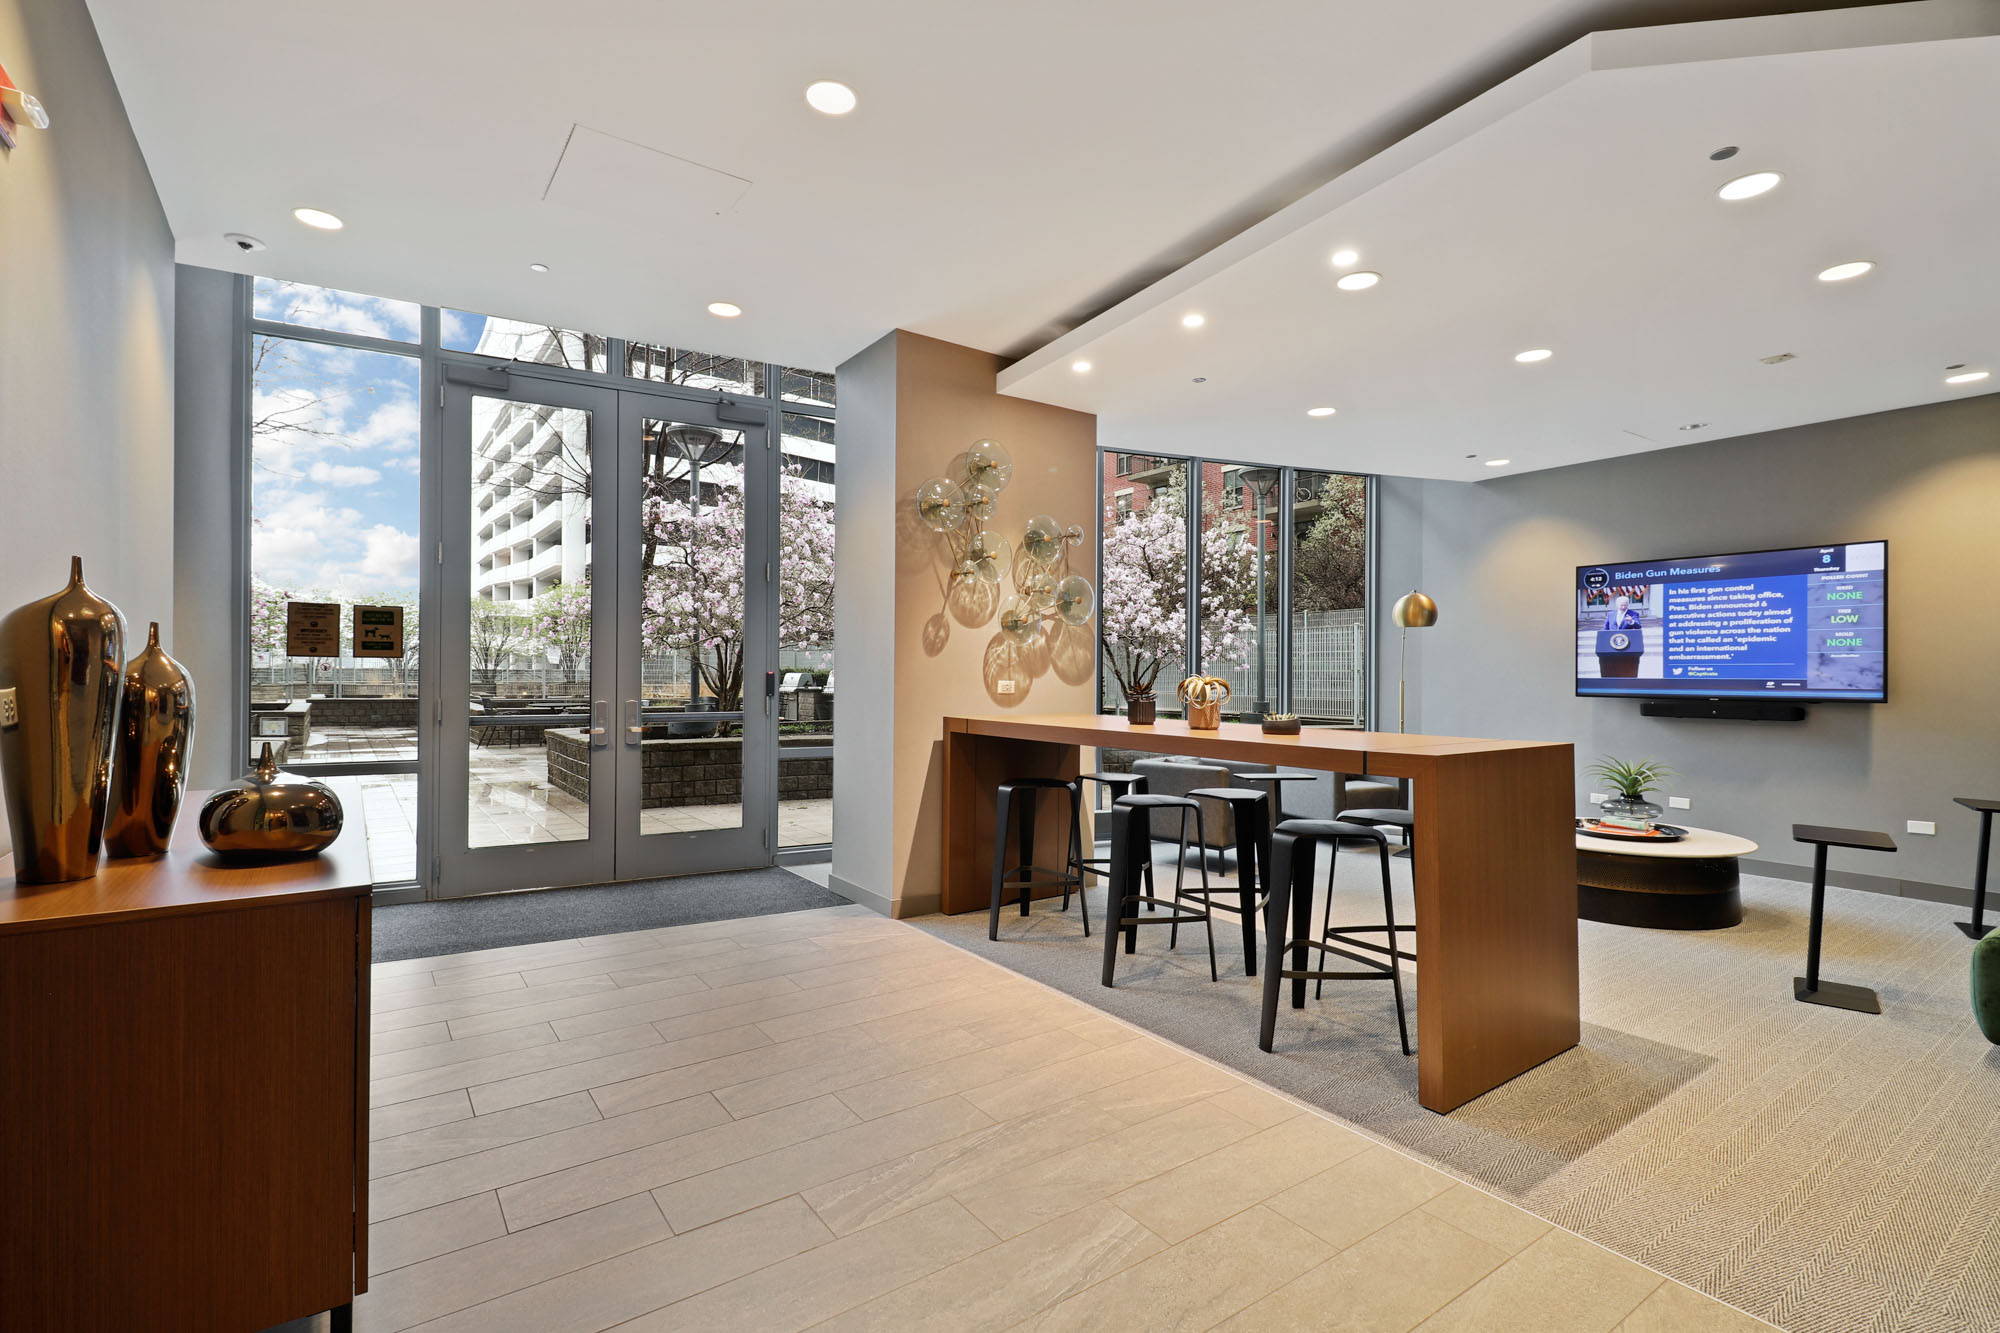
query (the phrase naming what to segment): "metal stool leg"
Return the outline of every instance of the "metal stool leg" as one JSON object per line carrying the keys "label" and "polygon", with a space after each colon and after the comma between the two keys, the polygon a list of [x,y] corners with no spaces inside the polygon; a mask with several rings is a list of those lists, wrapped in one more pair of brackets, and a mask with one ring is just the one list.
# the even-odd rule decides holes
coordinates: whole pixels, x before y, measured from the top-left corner
{"label": "metal stool leg", "polygon": [[1128,953],[1137,928],[1123,928],[1123,922],[1130,913],[1130,886],[1138,882],[1137,868],[1133,861],[1134,833],[1143,831],[1134,811],[1113,805],[1112,816],[1109,879],[1107,894],[1108,907],[1101,984],[1107,988],[1114,987],[1115,965],[1120,935],[1126,936]]}
{"label": "metal stool leg", "polygon": [[1002,786],[997,797],[995,827],[995,839],[989,923],[989,939],[997,942],[999,917],[1005,885],[1007,858],[1007,836],[1011,820],[1012,791]]}
{"label": "metal stool leg", "polygon": [[1390,853],[1386,840],[1378,844],[1387,935],[1391,952],[1388,959],[1399,1027],[1399,1034],[1403,1055],[1408,1056],[1412,1053],[1408,1036],[1404,1000],[1400,979],[1400,961],[1397,949],[1397,935],[1389,859]]}
{"label": "metal stool leg", "polygon": [[1256,929],[1255,916],[1258,894],[1268,877],[1268,853],[1259,854],[1268,842],[1268,829],[1265,822],[1265,808],[1260,801],[1236,806],[1233,812],[1237,836],[1237,870],[1239,889],[1239,907],[1243,940],[1246,975],[1254,977],[1256,973]]}
{"label": "metal stool leg", "polygon": [[[1085,937],[1090,938],[1091,929],[1081,856],[1080,824],[1081,820],[1081,780],[1070,787],[1071,842],[1073,862],[1067,869],[1067,874],[1073,876]],[[1069,884],[1065,883],[1063,910],[1067,910],[1069,894]]]}
{"label": "metal stool leg", "polygon": [[1030,790],[1025,793],[1018,812],[1018,861],[1022,882],[1019,897],[1019,912],[1022,917],[1030,915],[1031,883],[1035,877],[1032,868],[1034,862],[1035,846],[1037,792]]}
{"label": "metal stool leg", "polygon": [[1294,874],[1294,835],[1279,831],[1273,833],[1270,888],[1266,906],[1266,964],[1262,990],[1259,1047],[1268,1053],[1272,1048],[1286,946],[1286,910],[1296,882]]}
{"label": "metal stool leg", "polygon": [[[1180,812],[1174,899],[1174,912],[1176,916],[1181,914],[1187,840],[1188,812],[1184,807]],[[1170,951],[1177,948],[1178,921],[1170,925]],[[1205,877],[1206,867],[1204,862],[1203,873]]]}
{"label": "metal stool leg", "polygon": [[[1317,938],[1324,941],[1330,932],[1330,911],[1341,844],[1335,842],[1329,845],[1329,865],[1320,932]],[[1323,996],[1324,978],[1314,982],[1314,998],[1317,1003]]]}
{"label": "metal stool leg", "polygon": [[1214,942],[1212,914],[1212,901],[1206,856],[1206,844],[1202,813],[1198,807],[1192,811],[1195,819],[1197,843],[1202,849],[1201,875],[1202,883],[1202,899],[1204,906],[1203,920],[1207,940],[1212,982],[1219,981]]}

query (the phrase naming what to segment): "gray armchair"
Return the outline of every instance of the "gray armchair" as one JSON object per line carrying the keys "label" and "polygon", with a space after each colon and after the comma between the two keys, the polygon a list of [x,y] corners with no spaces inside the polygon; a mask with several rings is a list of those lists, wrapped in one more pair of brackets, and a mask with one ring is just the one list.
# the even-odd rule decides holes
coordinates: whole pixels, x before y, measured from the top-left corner
{"label": "gray armchair", "polygon": [[[1293,817],[1327,819],[1349,809],[1407,808],[1408,792],[1401,780],[1320,772],[1316,781],[1281,784],[1285,812]],[[1183,797],[1196,788],[1234,785],[1234,773],[1269,771],[1269,766],[1253,762],[1176,756],[1164,758],[1139,758],[1132,763],[1132,771],[1147,778],[1151,792]],[[1232,814],[1224,802],[1204,801],[1203,812],[1205,846],[1212,850],[1233,852],[1235,837]]]}

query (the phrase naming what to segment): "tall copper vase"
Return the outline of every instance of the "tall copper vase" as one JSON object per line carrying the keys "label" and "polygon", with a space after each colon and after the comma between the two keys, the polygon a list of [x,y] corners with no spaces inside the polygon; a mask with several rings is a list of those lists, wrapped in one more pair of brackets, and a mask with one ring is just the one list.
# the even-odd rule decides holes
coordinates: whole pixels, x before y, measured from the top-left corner
{"label": "tall copper vase", "polygon": [[106,814],[124,642],[123,620],[116,607],[93,594],[84,584],[81,557],[74,557],[70,585],[54,595],[19,608],[0,620],[0,689],[14,689],[19,723],[0,729],[0,774],[4,777],[17,880],[26,885],[90,878],[96,871]]}
{"label": "tall copper vase", "polygon": [[127,665],[124,675],[105,842],[108,854],[115,858],[162,856],[169,846],[186,787],[186,771],[195,720],[196,699],[193,683],[183,667],[160,648],[158,622],[151,622],[147,648]]}

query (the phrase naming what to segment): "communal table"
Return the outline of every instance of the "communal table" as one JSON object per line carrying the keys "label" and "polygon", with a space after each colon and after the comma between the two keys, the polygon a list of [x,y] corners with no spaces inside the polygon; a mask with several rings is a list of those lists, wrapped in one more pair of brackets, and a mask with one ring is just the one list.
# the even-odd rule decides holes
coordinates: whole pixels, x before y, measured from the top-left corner
{"label": "communal table", "polygon": [[[1137,727],[1120,716],[1084,715],[953,717],[944,718],[942,908],[950,914],[987,906],[996,786],[1009,778],[1077,775],[1080,747],[1101,747],[1411,780],[1416,823],[1413,864],[1420,985],[1418,1012],[1418,1100],[1425,1108],[1445,1113],[1576,1045],[1579,1039],[1574,759],[1571,744],[1321,729],[1270,737],[1254,724],[1232,723],[1200,732],[1175,719]],[[1295,939],[1311,937],[1310,898],[1273,884],[1265,909],[1267,933]],[[1058,865],[1067,852],[1067,828],[1043,830]],[[1305,981],[1292,981],[1292,1008],[1304,1007]],[[1292,968],[1304,968],[1306,948],[1293,949]],[[1120,932],[1105,930],[1107,949]]]}

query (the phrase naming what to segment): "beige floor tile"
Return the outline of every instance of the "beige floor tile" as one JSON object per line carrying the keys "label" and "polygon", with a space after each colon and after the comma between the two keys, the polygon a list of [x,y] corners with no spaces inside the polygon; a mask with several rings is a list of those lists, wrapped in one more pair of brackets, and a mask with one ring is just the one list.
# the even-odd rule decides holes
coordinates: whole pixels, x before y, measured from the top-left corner
{"label": "beige floor tile", "polygon": [[1134,1184],[1252,1134],[1249,1124],[1219,1108],[1197,1103],[984,1181],[957,1195],[973,1214],[1003,1238],[1015,1236],[1046,1221],[1108,1197]]}
{"label": "beige floor tile", "polygon": [[1301,1115],[1284,1121],[1144,1181],[1112,1196],[1110,1201],[1173,1245],[1370,1147],[1370,1140],[1317,1115]]}
{"label": "beige floor tile", "polygon": [[434,1095],[371,1110],[368,1125],[371,1140],[379,1140],[471,1117],[473,1113],[468,1093],[462,1089],[452,1089]]}
{"label": "beige floor tile", "polygon": [[1180,1062],[1185,1058],[1162,1043],[1151,1039],[1128,1041],[967,1092],[966,1099],[996,1119],[1013,1118],[1136,1078]]}
{"label": "beige floor tile", "polygon": [[1095,1046],[1108,1046],[1130,1041],[1141,1035],[1139,1030],[1117,1020],[1106,1017],[1091,1017],[1079,1022],[1067,1024],[1067,1029],[1089,1041]]}
{"label": "beige floor tile", "polygon": [[[611,1115],[703,1092],[718,1092],[806,1065],[861,1059],[878,1044],[852,1029],[842,1029],[824,1036],[752,1047],[740,1053],[594,1088],[592,1094],[605,1114]],[[737,1115],[750,1113],[734,1102],[724,1102]]]}
{"label": "beige floor tile", "polygon": [[1430,1333],[1608,1333],[1663,1283],[1660,1275],[1568,1232],[1552,1230],[1419,1326]]}
{"label": "beige floor tile", "polygon": [[[559,1038],[566,1041],[638,1023],[666,1025],[661,1029],[671,1039],[756,1021],[763,1016],[788,1013],[815,1003],[812,994],[792,986],[782,976],[720,988],[709,988],[652,1000],[637,998],[644,987],[618,988],[591,1010],[552,1021]],[[666,985],[677,979],[648,985]]]}
{"label": "beige floor tile", "polygon": [[372,973],[371,978],[371,996],[378,1000],[385,996],[433,988],[437,985],[429,969],[412,969],[396,973]]}
{"label": "beige floor tile", "polygon": [[1124,1130],[1126,1123],[1105,1112],[1077,1104],[1057,1104],[1007,1122],[993,1124],[924,1149],[896,1157],[807,1190],[803,1196],[836,1234],[848,1234],[949,1195],[967,1191],[981,1182]]}
{"label": "beige floor tile", "polygon": [[[812,1141],[856,1123],[851,1113],[833,1097],[822,1098],[740,1120],[732,1119],[705,1093],[669,1107],[691,1104],[715,1105],[721,1117],[671,1139],[641,1139],[615,1154],[602,1154],[531,1177],[520,1176],[500,1190],[501,1204],[511,1226],[517,1229],[581,1210],[638,1191],[664,1186]],[[665,1107],[632,1113],[627,1119],[652,1115]]]}
{"label": "beige floor tile", "polygon": [[372,1224],[368,1232],[370,1273],[374,1277],[507,1234],[496,1196],[491,1191]]}
{"label": "beige floor tile", "polygon": [[595,1103],[584,1091],[491,1114],[482,1114],[378,1141],[369,1151],[370,1178],[380,1178],[602,1119]]}
{"label": "beige floor tile", "polygon": [[362,1333],[386,1333],[407,1328],[666,1238],[668,1230],[647,1195],[641,1194],[542,1226],[483,1242],[371,1279],[370,1289],[354,1302],[355,1328]]}
{"label": "beige floor tile", "polygon": [[1382,1146],[1370,1146],[1328,1169],[1272,1197],[1270,1208],[1307,1228],[1341,1250],[1450,1189],[1456,1183],[1444,1174]]}
{"label": "beige floor tile", "polygon": [[447,1039],[402,1050],[385,1052],[372,1048],[369,1072],[371,1081],[464,1062],[492,1055],[555,1043],[556,1035],[545,1022],[458,1040]]}
{"label": "beige floor tile", "polygon": [[413,1008],[525,989],[527,984],[518,972],[503,972],[441,985],[433,979],[428,988],[394,988],[383,991],[371,990],[371,1010],[377,1015]]}
{"label": "beige floor tile", "polygon": [[470,1090],[475,1109],[481,1116],[510,1107],[542,1101],[570,1092],[584,1093],[603,1084],[695,1064],[772,1043],[757,1026],[743,1025],[643,1047],[475,1086]]}
{"label": "beige floor tile", "polygon": [[[867,1085],[899,1072],[928,1067],[980,1050],[980,1043],[961,1031],[949,1030],[893,1045],[873,1043],[866,1049],[832,1053],[828,1058],[720,1089],[715,1094],[732,1115],[746,1116],[813,1097]],[[825,1037],[801,1038],[785,1045],[825,1045]],[[829,1037],[852,1029],[836,1029]]]}
{"label": "beige floor tile", "polygon": [[[523,970],[519,975],[530,986],[608,975],[621,987],[694,974],[717,965],[716,959],[732,959],[744,952],[734,939],[721,938],[649,945],[625,954],[589,951],[581,958]],[[640,980],[620,980],[619,973],[629,974],[641,969],[657,974]]]}
{"label": "beige floor tile", "polygon": [[371,1033],[371,1053],[377,1056],[425,1045],[440,1043],[451,1039],[447,1023],[439,1022],[383,1033]]}
{"label": "beige floor tile", "polygon": [[621,1327],[625,1333],[738,1329],[774,1333],[803,1329],[991,1246],[995,1238],[954,1202],[947,1199],[876,1227],[836,1240],[657,1311]]}
{"label": "beige floor tile", "polygon": [[422,1333],[594,1333],[798,1254],[833,1238],[798,1198],[791,1198],[585,1267],[421,1326]]}
{"label": "beige floor tile", "polygon": [[[1182,1058],[1155,1071],[1084,1094],[1084,1101],[1136,1124],[1209,1099],[1236,1086],[1239,1080],[1211,1065]],[[1255,1126],[1230,1112],[1232,1118],[1249,1129]],[[1217,1110],[1227,1110],[1218,1103]]]}
{"label": "beige floor tile", "polygon": [[1068,1329],[1097,1331],[1112,1328],[1164,1330],[1206,1330],[1326,1259],[1330,1248],[1317,1238],[1261,1206],[1239,1214],[1106,1279],[1069,1298],[1021,1326],[1042,1333]]}
{"label": "beige floor tile", "polygon": [[607,977],[598,977],[540,987],[510,989],[474,997],[404,1008],[372,1014],[371,1031],[384,1032],[440,1021],[452,1023],[453,1037],[462,1037],[543,1020],[546,1014],[530,1012],[517,1015],[516,1011],[532,1011],[570,997],[580,997],[616,989]]}
{"label": "beige floor tile", "polygon": [[[713,1098],[704,1095],[606,1120],[595,1121],[521,1142],[486,1150],[384,1178],[370,1185],[370,1217],[378,1220],[544,1176],[651,1144],[663,1148],[673,1139],[728,1120],[727,1114]],[[635,1184],[632,1189],[598,1197],[594,1202],[605,1202],[646,1188]]]}
{"label": "beige floor tile", "polygon": [[1775,1327],[1678,1282],[1665,1281],[1616,1327],[1616,1333],[1763,1333]]}
{"label": "beige floor tile", "polygon": [[655,1190],[654,1197],[676,1232],[685,1231],[972,1131],[992,1121],[960,1098],[951,1097],[824,1134],[819,1137],[678,1181]]}
{"label": "beige floor tile", "polygon": [[1265,1088],[1248,1083],[1244,1083],[1216,1094],[1211,1100],[1261,1129],[1267,1128],[1300,1115],[1308,1114],[1307,1109]]}
{"label": "beige floor tile", "polygon": [[869,1333],[889,1329],[946,1328],[958,1333],[1008,1329],[1049,1307],[1165,1249],[1165,1243],[1116,1208],[1100,1202],[1059,1218],[858,1306],[815,1328],[815,1333]]}
{"label": "beige floor tile", "polygon": [[1080,1036],[1058,1029],[972,1052],[848,1088],[838,1095],[863,1119],[871,1119],[955,1093],[967,1091],[1095,1049]]}
{"label": "beige floor tile", "polygon": [[648,1025],[604,1032],[582,1040],[548,1043],[370,1081],[370,1106],[381,1106],[455,1088],[470,1088],[481,1084],[662,1043],[660,1035]]}
{"label": "beige floor tile", "polygon": [[1301,1333],[1404,1333],[1506,1261],[1506,1254],[1419,1210],[1404,1215],[1258,1301],[1221,1326],[1228,1333],[1262,1333],[1296,1329]]}
{"label": "beige floor tile", "polygon": [[1473,1187],[1460,1183],[1422,1205],[1423,1211],[1440,1218],[1511,1256],[1518,1253],[1550,1230],[1550,1224],[1537,1216]]}
{"label": "beige floor tile", "polygon": [[974,987],[959,967],[947,960],[933,966],[901,972],[894,975],[816,988],[803,994],[817,1002],[810,1007],[766,1022],[766,1030],[777,1040],[809,1035],[951,998],[954,994],[971,991]]}
{"label": "beige floor tile", "polygon": [[[657,1004],[684,1006],[662,1012],[676,1012],[730,1002],[730,998],[712,999],[718,994],[692,975],[674,976],[632,987],[618,987],[605,975],[590,979],[558,983],[517,992],[524,996],[547,995],[536,1002],[494,1007],[449,1020],[455,1038],[536,1022],[549,1022],[563,1039],[648,1022],[659,1015],[645,1015],[635,1012]],[[584,1016],[598,1020],[576,1031],[565,1027]]]}

